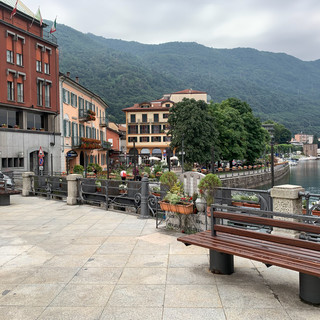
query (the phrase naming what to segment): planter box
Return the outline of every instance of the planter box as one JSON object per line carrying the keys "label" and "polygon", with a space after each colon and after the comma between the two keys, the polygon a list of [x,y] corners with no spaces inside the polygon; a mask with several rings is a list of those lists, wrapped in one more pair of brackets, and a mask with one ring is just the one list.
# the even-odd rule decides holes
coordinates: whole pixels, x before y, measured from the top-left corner
{"label": "planter box", "polygon": [[260,205],[259,204],[249,203],[242,202],[232,201],[232,205],[235,206],[249,207],[256,208],[260,208]]}
{"label": "planter box", "polygon": [[174,205],[166,202],[160,201],[159,203],[162,210],[165,211],[174,212],[182,214],[189,214],[193,213],[193,203],[191,203],[187,205],[178,204]]}
{"label": "planter box", "polygon": [[[313,210],[312,213],[312,215],[320,216],[320,211],[318,210]],[[306,209],[302,209],[302,213],[305,214],[306,214]]]}

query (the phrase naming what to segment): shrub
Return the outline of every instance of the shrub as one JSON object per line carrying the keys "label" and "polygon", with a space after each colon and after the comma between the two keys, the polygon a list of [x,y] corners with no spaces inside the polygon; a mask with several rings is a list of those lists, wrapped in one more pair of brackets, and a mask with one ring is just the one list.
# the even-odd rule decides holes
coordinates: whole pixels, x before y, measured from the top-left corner
{"label": "shrub", "polygon": [[80,174],[82,175],[84,171],[84,169],[82,165],[75,165],[73,169],[73,173],[76,174]]}
{"label": "shrub", "polygon": [[214,195],[216,188],[221,186],[222,185],[221,181],[218,177],[217,175],[213,174],[209,173],[211,174],[207,174],[203,179],[202,178],[198,186],[200,192],[204,197],[206,201],[208,206],[209,206],[213,203],[214,199]]}
{"label": "shrub", "polygon": [[169,190],[175,185],[178,179],[177,178],[176,174],[173,172],[168,171],[168,172],[163,173],[160,178],[160,182],[166,186],[167,186]]}

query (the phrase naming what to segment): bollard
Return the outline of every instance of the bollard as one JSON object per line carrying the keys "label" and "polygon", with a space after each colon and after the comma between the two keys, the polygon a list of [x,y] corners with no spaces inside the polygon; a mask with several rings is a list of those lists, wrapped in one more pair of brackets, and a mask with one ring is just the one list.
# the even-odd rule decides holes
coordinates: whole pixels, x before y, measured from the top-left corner
{"label": "bollard", "polygon": [[145,174],[141,181],[142,182],[141,191],[141,208],[140,219],[148,219],[149,217],[148,199],[149,193],[149,181],[147,175]]}
{"label": "bollard", "polygon": [[67,186],[68,190],[67,203],[69,205],[76,205],[77,203],[77,198],[79,193],[78,186],[78,179],[82,178],[82,175],[78,174],[71,174],[67,176],[67,181],[68,185]]}
{"label": "bollard", "polygon": [[23,183],[22,196],[29,196],[31,193],[32,195],[33,187],[33,177],[35,176],[34,172],[24,172],[22,173]]}

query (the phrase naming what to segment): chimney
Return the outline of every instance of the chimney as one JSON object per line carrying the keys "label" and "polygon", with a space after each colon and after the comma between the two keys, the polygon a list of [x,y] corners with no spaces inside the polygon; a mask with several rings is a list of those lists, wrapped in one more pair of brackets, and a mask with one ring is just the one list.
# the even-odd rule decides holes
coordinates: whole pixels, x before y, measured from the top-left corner
{"label": "chimney", "polygon": [[75,80],[78,84],[79,82],[79,77],[77,77],[79,76],[75,77]]}
{"label": "chimney", "polygon": [[70,72],[68,72],[66,73],[67,77],[70,77]]}

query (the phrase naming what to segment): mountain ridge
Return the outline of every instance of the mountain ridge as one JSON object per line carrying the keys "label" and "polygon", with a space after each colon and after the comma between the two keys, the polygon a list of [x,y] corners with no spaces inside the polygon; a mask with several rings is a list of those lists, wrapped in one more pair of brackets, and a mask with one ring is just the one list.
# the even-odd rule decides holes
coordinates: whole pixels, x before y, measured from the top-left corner
{"label": "mountain ridge", "polygon": [[163,94],[178,91],[189,88],[205,91],[211,96],[214,102],[219,102],[230,97],[236,97],[249,103],[255,114],[263,120],[271,119],[286,125],[292,132],[320,133],[320,125],[317,120],[320,115],[320,60],[304,61],[284,53],[275,53],[249,48],[217,49],[204,46],[195,42],[172,42],[161,44],[144,44],[134,41],[125,41],[117,39],[109,39],[89,33],[84,34],[67,26],[58,24],[56,33],[60,50],[60,70],[65,73],[69,71],[74,76],[79,76],[81,82],[91,90],[100,95],[110,106],[111,119],[118,122],[124,121],[124,116],[121,109],[142,101],[160,98]]}

